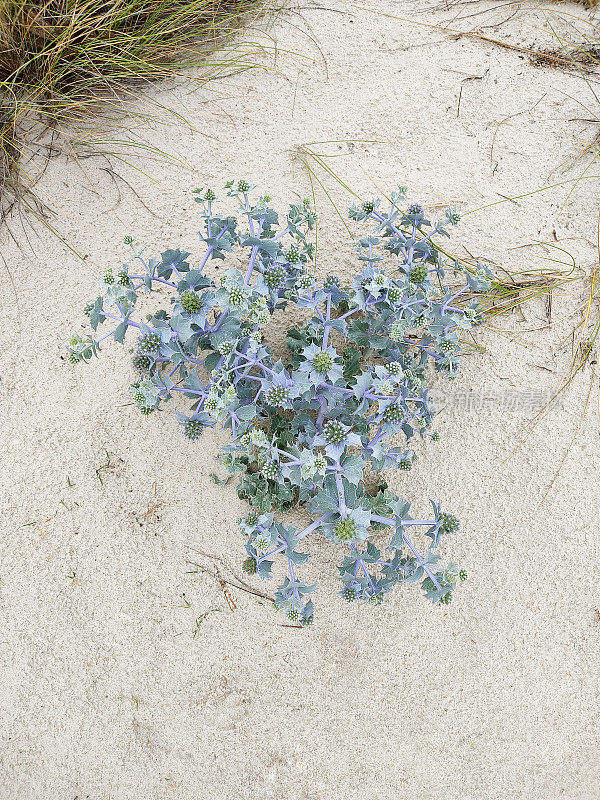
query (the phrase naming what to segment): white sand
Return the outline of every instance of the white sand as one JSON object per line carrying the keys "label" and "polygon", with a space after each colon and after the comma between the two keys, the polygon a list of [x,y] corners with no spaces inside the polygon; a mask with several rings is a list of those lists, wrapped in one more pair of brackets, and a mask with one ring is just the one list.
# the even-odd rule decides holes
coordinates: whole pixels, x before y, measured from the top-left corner
{"label": "white sand", "polygon": [[[395,592],[380,610],[344,604],[337,594],[338,549],[316,539],[306,576],[319,578],[315,626],[304,631],[284,627],[285,619],[246,594],[231,590],[237,609],[231,612],[215,578],[186,574],[188,546],[224,558],[223,575],[239,568],[243,551],[235,520],[246,512],[232,485],[217,488],[210,478],[224,433],[208,432],[197,446],[184,443],[169,412],[145,420],[128,404],[129,356],[115,345],[90,365],[74,369],[61,359],[67,334],[83,328],[80,308],[93,294],[98,271],[125,258],[120,241],[130,231],[152,248],[182,245],[198,253],[193,186],[220,186],[229,177],[249,176],[271,192],[277,206],[308,192],[308,179],[288,151],[302,142],[330,139],[381,139],[389,144],[332,145],[336,166],[357,191],[368,195],[402,181],[425,203],[457,202],[465,211],[580,174],[587,162],[574,160],[597,129],[573,118],[590,117],[593,96],[578,74],[532,66],[516,53],[330,1],[322,8],[282,17],[275,31],[279,46],[315,60],[279,53],[274,70],[244,74],[192,94],[186,87],[156,95],[183,112],[195,130],[176,127],[143,131],[147,141],[185,155],[198,176],[173,163],[138,161],[161,182],[155,186],[126,165],[118,168],[157,216],[152,216],[121,181],[121,203],[103,162],[52,163],[43,183],[62,229],[87,258],[83,264],[39,225],[24,229],[13,219],[11,229],[22,249],[3,234],[4,273],[0,343],[2,419],[1,708],[0,800],[235,800],[320,800],[461,798],[465,800],[595,800],[599,795],[598,513],[600,461],[596,380],[589,365],[518,452],[519,428],[532,414],[522,401],[557,389],[571,357],[571,332],[582,297],[573,290],[555,295],[550,326],[542,303],[498,324],[513,334],[481,332],[487,353],[470,357],[438,422],[443,441],[425,449],[414,473],[389,479],[422,512],[433,495],[462,519],[462,532],[447,543],[443,553],[468,569],[471,578],[447,611],[431,607],[411,586]],[[587,270],[595,259],[598,181],[581,182],[565,204],[570,185],[466,216],[454,239],[454,246],[517,268],[541,264],[549,249],[519,246],[557,238]],[[352,269],[352,249],[334,212],[321,200],[321,271]],[[502,29],[482,31],[520,44],[550,46],[542,13],[525,10]],[[378,8],[420,22],[451,22],[456,10],[433,13],[409,3],[384,0]],[[596,382],[586,419],[546,501],[540,505],[579,421],[592,379]],[[486,15],[461,23],[465,28],[490,22]],[[463,410],[467,394],[477,399],[470,411]],[[306,36],[309,25],[323,55]],[[583,16],[579,6],[556,6]],[[194,637],[196,618],[208,614]],[[506,405],[519,391],[516,411]]]}

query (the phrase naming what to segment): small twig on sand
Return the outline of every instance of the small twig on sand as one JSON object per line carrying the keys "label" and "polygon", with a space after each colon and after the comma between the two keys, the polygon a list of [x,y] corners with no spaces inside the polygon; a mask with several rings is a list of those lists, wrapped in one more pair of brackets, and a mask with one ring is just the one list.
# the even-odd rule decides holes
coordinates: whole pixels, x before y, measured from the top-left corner
{"label": "small twig on sand", "polygon": [[[191,551],[211,560],[223,564],[231,575],[233,579],[227,578],[222,575],[216,567],[212,569],[189,559],[185,562],[216,579],[221,585],[221,589],[225,592],[223,588],[224,583],[246,593],[274,602],[275,598],[256,589],[247,583],[224,561],[218,557],[203,552],[195,548],[189,547]],[[226,598],[231,609],[231,603],[226,593]],[[234,598],[231,598],[232,603]]]}

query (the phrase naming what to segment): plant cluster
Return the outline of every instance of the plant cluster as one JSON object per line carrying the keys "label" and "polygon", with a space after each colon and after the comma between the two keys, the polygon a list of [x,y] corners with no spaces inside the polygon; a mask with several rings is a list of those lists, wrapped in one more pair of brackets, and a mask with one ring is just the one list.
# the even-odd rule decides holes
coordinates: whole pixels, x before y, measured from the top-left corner
{"label": "plant cluster", "polygon": [[[368,478],[387,469],[410,470],[416,457],[408,444],[415,437],[439,439],[431,428],[434,413],[427,390],[432,368],[452,380],[458,372],[461,334],[479,322],[477,303],[460,299],[488,288],[491,274],[486,266],[471,269],[445,254],[437,242],[460,218],[451,208],[436,224],[429,223],[422,205],[405,203],[406,188],[402,186],[385,206],[377,199],[350,208],[350,217],[367,230],[356,246],[361,269],[348,287],[334,274],[319,282],[310,271],[314,248],[307,235],[316,222],[309,200],[291,205],[283,222],[270,206],[268,195],[254,199],[254,187],[244,180],[227,183],[228,195],[238,205],[234,214],[218,214],[212,190],[197,190],[205,255],[195,265],[186,251],[168,250],[149,260],[129,237],[135,265],[107,271],[100,278],[101,295],[85,309],[94,332],[102,322],[111,325],[105,335],[72,336],[69,346],[71,363],[89,359],[107,337],[122,343],[130,327],[138,335],[132,363],[138,375],[130,388],[131,399],[143,415],[151,415],[160,404],[179,394],[191,400],[189,413],[176,412],[184,437],[196,442],[205,428],[220,422],[231,431],[231,442],[224,447],[223,460],[228,472],[241,474],[238,492],[254,509],[239,523],[246,540],[245,572],[269,579],[275,557],[280,555],[288,571],[276,594],[276,606],[304,626],[313,620],[313,605],[308,597],[315,587],[302,580],[295,572],[310,556],[300,548],[307,536],[315,531],[346,550],[339,569],[343,599],[379,604],[397,583],[419,583],[430,601],[447,604],[465,574],[455,564],[441,565],[438,549],[443,537],[459,530],[458,520],[433,501],[430,519],[412,519],[409,503],[391,492],[384,481]],[[275,313],[294,307],[307,318],[306,325],[288,329],[286,354],[277,354],[264,335]],[[159,289],[171,293],[171,306],[136,322],[134,315],[139,294]],[[214,281],[204,273],[208,262],[234,253],[244,253],[245,268],[230,267]],[[278,517],[298,505],[314,517],[301,531]],[[421,528],[430,542],[423,553],[415,546],[412,531]],[[385,531],[392,534],[384,550],[372,541]],[[460,278],[460,289],[449,288],[447,274]]]}

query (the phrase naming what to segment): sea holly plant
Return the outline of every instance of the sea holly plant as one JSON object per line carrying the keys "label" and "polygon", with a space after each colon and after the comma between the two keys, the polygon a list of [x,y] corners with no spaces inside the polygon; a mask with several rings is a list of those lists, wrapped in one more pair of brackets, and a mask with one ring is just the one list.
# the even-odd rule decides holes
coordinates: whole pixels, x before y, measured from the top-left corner
{"label": "sea holly plant", "polygon": [[[196,442],[206,426],[222,423],[232,434],[221,458],[229,473],[240,473],[238,492],[253,509],[239,524],[245,539],[244,571],[267,580],[277,559],[288,569],[276,593],[274,605],[303,626],[313,622],[313,605],[309,597],[315,588],[298,574],[310,555],[304,549],[310,534],[320,534],[345,551],[339,568],[342,598],[379,605],[397,583],[418,583],[432,602],[447,604],[466,573],[453,564],[442,565],[438,551],[443,537],[459,530],[458,520],[432,499],[429,519],[413,519],[408,502],[390,491],[380,472],[392,469],[410,470],[416,457],[410,445],[415,436],[435,441],[440,437],[431,429],[434,415],[428,389],[435,371],[453,380],[458,372],[461,335],[481,321],[473,293],[487,289],[492,276],[487,266],[470,267],[447,255],[439,243],[460,218],[452,208],[433,224],[420,204],[407,204],[403,186],[384,204],[375,199],[349,209],[362,234],[356,248],[360,267],[350,286],[333,274],[320,283],[311,272],[314,249],[309,237],[316,218],[308,200],[292,205],[283,219],[245,179],[226,184],[232,213],[219,212],[214,191],[197,189],[204,254],[197,259],[176,248],[149,259],[129,236],[133,259],[119,270],[107,269],[100,278],[100,296],[85,308],[93,333],[69,339],[70,362],[88,361],[106,338],[124,343],[127,334],[134,334],[133,368],[137,374],[129,389],[132,401],[143,415],[150,415],[162,404],[180,394],[189,401],[187,413],[175,412],[185,438]],[[287,346],[279,351],[268,342],[269,322],[284,309],[300,321],[287,331]],[[153,292],[162,300],[167,293],[171,304],[142,319],[133,318],[140,295]],[[303,529],[286,523],[285,512],[300,505],[312,518]],[[419,549],[413,538],[421,529],[427,549]],[[206,274],[205,267],[221,264],[215,280]]]}

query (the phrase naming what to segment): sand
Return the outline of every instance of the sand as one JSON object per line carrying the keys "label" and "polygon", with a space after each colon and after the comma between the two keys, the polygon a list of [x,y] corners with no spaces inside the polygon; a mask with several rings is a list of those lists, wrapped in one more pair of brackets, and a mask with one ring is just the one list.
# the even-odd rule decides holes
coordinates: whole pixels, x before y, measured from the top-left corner
{"label": "sand", "polygon": [[[246,175],[270,192],[278,208],[310,191],[306,173],[290,152],[301,143],[326,140],[335,166],[356,191],[367,196],[404,182],[428,206],[452,202],[467,211],[581,175],[591,159],[581,151],[598,129],[586,121],[597,106],[578,72],[535,66],[522,54],[413,23],[450,24],[525,46],[551,46],[546,17],[562,32],[567,24],[527,6],[500,28],[490,27],[516,8],[456,21],[457,7],[439,10],[392,0],[360,4],[406,19],[396,20],[334,0],[283,14],[273,30],[280,53],[263,57],[266,70],[238,75],[193,92],[186,86],[156,89],[152,97],[179,109],[190,125],[132,127],[132,134],[179,155],[191,166],[141,157],[134,163],[152,174],[155,184],[126,163],[115,167],[137,192],[109,176],[102,159],[52,160],[42,185],[61,231],[86,258],[82,262],[42,226],[13,219],[2,235],[1,391],[1,576],[0,800],[288,800],[429,799],[496,800],[595,800],[599,795],[598,511],[600,463],[596,373],[589,364],[523,442],[521,428],[560,385],[571,358],[571,335],[584,297],[581,284],[554,294],[550,321],[544,303],[530,305],[476,337],[485,350],[467,357],[461,380],[445,390],[438,448],[418,448],[422,456],[411,475],[389,475],[390,483],[423,513],[431,495],[460,517],[463,529],[442,550],[468,570],[470,578],[449,609],[432,608],[412,586],[396,591],[380,609],[346,604],[337,596],[337,548],[316,539],[305,575],[319,580],[314,627],[299,631],[251,595],[232,588],[229,601],[211,574],[190,574],[190,559],[227,577],[240,569],[243,547],[235,521],[247,511],[231,483],[217,487],[210,478],[224,433],[210,430],[197,445],[185,443],[170,412],[144,420],[129,404],[130,356],[117,346],[105,347],[101,359],[74,369],[65,361],[63,343],[71,331],[84,330],[80,309],[93,295],[98,273],[126,258],[121,236],[131,232],[152,251],[178,245],[199,253],[192,188]],[[467,214],[454,239],[454,248],[516,268],[543,265],[543,257],[568,256],[532,242],[555,242],[588,271],[596,259],[598,181],[585,181]],[[320,273],[353,270],[353,249],[335,213],[320,193]],[[488,7],[480,4],[458,7],[463,16]],[[588,411],[568,452],[592,385]],[[560,5],[566,13],[586,16],[579,6]]]}

